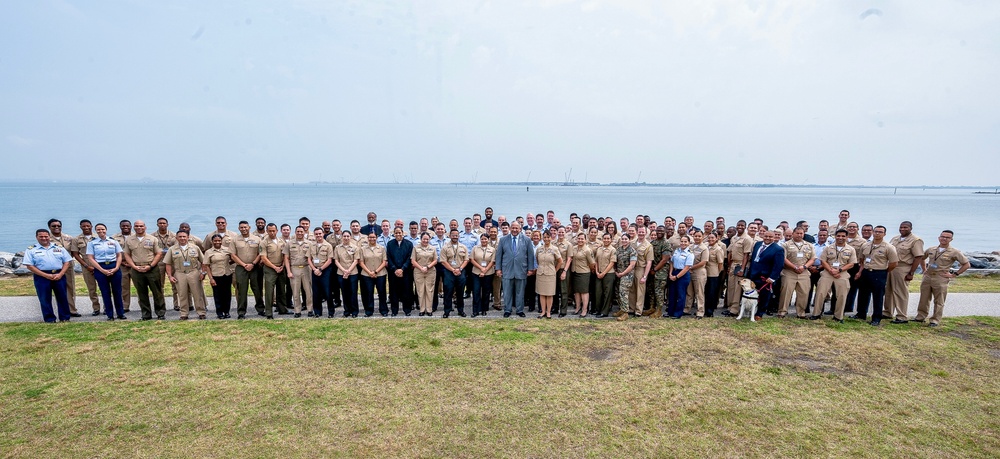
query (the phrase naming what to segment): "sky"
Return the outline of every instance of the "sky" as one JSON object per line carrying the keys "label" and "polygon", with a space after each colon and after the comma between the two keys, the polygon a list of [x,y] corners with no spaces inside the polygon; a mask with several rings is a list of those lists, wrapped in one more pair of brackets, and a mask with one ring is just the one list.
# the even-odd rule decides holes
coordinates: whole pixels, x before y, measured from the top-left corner
{"label": "sky", "polygon": [[757,1],[725,0],[357,1],[99,1],[32,0],[0,2],[0,163],[8,172],[2,180],[193,180],[267,182],[446,182],[555,181],[682,183],[768,183],[822,185],[997,185],[1000,146],[1000,6],[998,1]]}

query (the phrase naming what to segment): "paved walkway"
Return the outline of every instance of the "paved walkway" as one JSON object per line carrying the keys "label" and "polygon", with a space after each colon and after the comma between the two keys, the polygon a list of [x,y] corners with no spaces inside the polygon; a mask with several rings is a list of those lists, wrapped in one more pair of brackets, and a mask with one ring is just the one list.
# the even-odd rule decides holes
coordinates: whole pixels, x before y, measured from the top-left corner
{"label": "paved walkway", "polygon": [[[950,293],[948,297],[944,317],[962,316],[1000,316],[1000,293]],[[41,311],[36,297],[0,297],[0,322],[41,322]],[[79,296],[77,300],[78,310],[85,316],[71,320],[86,322],[107,320],[104,315],[90,316],[89,299],[85,296]],[[433,318],[418,317],[415,311],[411,317],[400,316],[386,319],[376,314],[374,317],[380,320],[401,320],[440,319],[443,311],[439,310]],[[126,316],[131,320],[139,320],[141,315],[137,300],[133,299],[130,311]],[[172,310],[172,298],[167,297],[167,320],[179,320],[179,312]],[[919,295],[911,293],[908,311],[912,317],[916,312]],[[212,298],[208,298],[208,319],[217,320]],[[261,319],[251,305],[247,315],[247,319]],[[502,312],[491,310],[487,318],[502,318]],[[235,319],[236,311],[234,305],[230,313]],[[527,318],[535,318],[537,313],[528,313]],[[198,319],[193,311],[189,316],[193,319]],[[466,305],[466,311],[471,312],[471,305]],[[292,315],[280,316],[291,320]],[[463,320],[455,314],[454,319]],[[300,320],[307,320],[304,314]],[[577,318],[571,315],[565,318]],[[482,320],[482,318],[465,320]]]}

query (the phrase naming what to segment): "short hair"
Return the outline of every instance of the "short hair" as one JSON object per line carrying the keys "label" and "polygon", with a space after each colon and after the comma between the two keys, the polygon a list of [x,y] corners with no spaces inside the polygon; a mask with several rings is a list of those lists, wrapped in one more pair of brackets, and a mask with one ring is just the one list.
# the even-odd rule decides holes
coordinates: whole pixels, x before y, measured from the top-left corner
{"label": "short hair", "polygon": [[257,217],[255,220],[255,224],[258,221],[265,221],[263,222],[267,223],[266,219],[262,217]]}
{"label": "short hair", "polygon": [[62,223],[61,221],[55,218],[48,219],[47,226],[51,226],[54,223]]}
{"label": "short hair", "polygon": [[358,223],[360,225],[360,221],[355,219],[351,221],[350,224]]}
{"label": "short hair", "polygon": [[825,219],[823,219],[819,221],[820,224],[825,223],[829,224],[829,221]]}
{"label": "short hair", "polygon": [[[878,225],[873,228],[873,229],[877,229],[880,228],[887,232],[887,228],[885,226],[881,225]],[[865,226],[869,226],[871,225],[867,225]]]}
{"label": "short hair", "polygon": [[942,233],[947,233],[952,235],[953,237],[954,233],[952,230],[946,229],[947,230],[943,230]]}
{"label": "short hair", "polygon": [[798,227],[801,227],[808,222],[804,221],[806,220],[801,220],[796,223],[797,228]]}
{"label": "short hair", "polygon": [[178,235],[182,234],[189,235],[189,232],[184,230],[178,230],[175,234],[175,236]]}
{"label": "short hair", "polygon": [[295,230],[301,229],[305,232],[309,231],[307,230],[309,229],[301,225],[299,225],[295,227]]}
{"label": "short hair", "polygon": [[40,228],[35,231],[36,238],[38,234],[43,233],[50,234],[49,230],[47,229]]}
{"label": "short hair", "polygon": [[103,228],[107,229],[107,226],[103,223],[98,223],[95,225],[95,229],[96,231],[97,227],[105,227]]}
{"label": "short hair", "polygon": [[412,220],[409,222],[409,226],[413,226],[415,225],[419,226],[418,222],[416,221],[412,221]]}
{"label": "short hair", "polygon": [[846,229],[840,228],[835,231],[835,235],[843,233],[843,234],[847,235],[848,233]]}
{"label": "short hair", "polygon": [[269,228],[273,227],[277,229],[277,225],[273,223],[268,223],[267,222],[266,227]]}
{"label": "short hair", "polygon": [[212,242],[213,241],[217,239],[221,240],[223,239],[222,236],[217,233],[211,237]]}
{"label": "short hair", "polygon": [[88,219],[83,219],[78,223],[81,225],[85,223],[93,223]]}
{"label": "short hair", "polygon": [[225,221],[226,221],[225,217],[223,216],[217,216],[216,219],[217,220],[221,219]]}
{"label": "short hair", "polygon": [[169,221],[164,217],[158,217],[156,221],[158,224],[161,220],[165,222],[165,223],[169,223]]}
{"label": "short hair", "polygon": [[459,231],[456,227],[455,229],[451,229],[449,232],[449,234],[454,233],[459,233]]}
{"label": "short hair", "polygon": [[505,221],[499,225],[502,227],[510,227],[510,224],[508,222]]}
{"label": "short hair", "polygon": [[249,226],[249,222],[245,220],[240,220],[242,221],[239,221],[238,225],[242,225],[245,224]]}
{"label": "short hair", "polygon": [[124,219],[119,221],[119,225],[121,225],[123,223],[127,223],[131,224],[131,221],[127,219]]}
{"label": "short hair", "polygon": [[290,229],[291,229],[290,225],[286,223],[285,223],[281,225],[282,230],[283,229],[287,227]]}

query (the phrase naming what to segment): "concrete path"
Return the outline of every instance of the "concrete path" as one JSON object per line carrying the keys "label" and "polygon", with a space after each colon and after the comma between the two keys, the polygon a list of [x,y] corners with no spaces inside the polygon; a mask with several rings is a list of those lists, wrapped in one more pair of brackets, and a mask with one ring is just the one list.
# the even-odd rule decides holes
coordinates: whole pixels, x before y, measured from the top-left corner
{"label": "concrete path", "polygon": [[[965,316],[1000,316],[1000,293],[952,293],[948,296],[944,317]],[[41,311],[36,297],[0,297],[0,322],[42,322]],[[88,297],[79,296],[76,303],[83,306],[78,309],[85,316],[71,320],[87,322],[107,320],[105,315],[92,316]],[[377,314],[373,317],[382,320],[423,319],[440,319],[443,312],[439,309],[433,318],[418,317],[416,311],[408,318],[401,313],[396,317],[383,318]],[[130,312],[126,314],[129,320],[139,320],[141,315],[137,300],[133,299]],[[179,320],[179,312],[173,310],[172,298],[167,297],[167,320]],[[912,318],[916,313],[919,295],[911,293],[908,311]],[[212,298],[208,298],[208,319],[217,320]],[[248,319],[262,319],[250,305],[247,316]],[[502,318],[502,312],[491,309],[487,318]],[[466,319],[453,315],[454,320],[481,320],[484,318]],[[537,318],[537,313],[526,313],[529,319]],[[235,320],[236,312],[234,304],[230,314]],[[276,316],[276,318],[292,319],[292,315]],[[197,315],[193,312],[188,316],[197,321]],[[466,311],[471,312],[471,306],[466,304]],[[570,315],[563,319],[578,317]],[[307,320],[304,314],[300,320]],[[794,315],[790,310],[789,315]]]}

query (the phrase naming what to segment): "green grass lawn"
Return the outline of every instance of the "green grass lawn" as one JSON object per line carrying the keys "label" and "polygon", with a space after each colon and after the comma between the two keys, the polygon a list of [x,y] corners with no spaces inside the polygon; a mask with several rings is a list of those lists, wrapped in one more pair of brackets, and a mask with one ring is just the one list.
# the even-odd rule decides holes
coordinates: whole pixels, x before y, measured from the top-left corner
{"label": "green grass lawn", "polygon": [[63,324],[0,324],[0,452],[7,457],[467,457],[948,457],[997,457],[1000,453],[1000,319],[967,317],[946,320],[940,329],[911,325],[876,328],[857,322],[770,320],[758,324],[717,320],[631,320],[623,322],[576,320],[343,320],[67,323]]}

